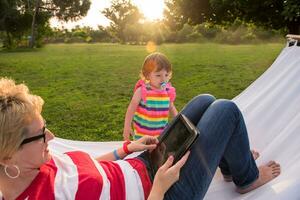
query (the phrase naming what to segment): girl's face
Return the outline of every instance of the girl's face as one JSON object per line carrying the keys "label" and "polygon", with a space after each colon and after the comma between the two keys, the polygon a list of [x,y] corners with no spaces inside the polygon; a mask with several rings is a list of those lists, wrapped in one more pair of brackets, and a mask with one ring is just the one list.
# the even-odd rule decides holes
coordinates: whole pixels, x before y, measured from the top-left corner
{"label": "girl's face", "polygon": [[164,82],[168,82],[170,77],[170,73],[163,69],[164,70],[156,71],[152,71],[149,75],[150,85],[155,88],[158,89],[162,88],[161,87],[161,84]]}

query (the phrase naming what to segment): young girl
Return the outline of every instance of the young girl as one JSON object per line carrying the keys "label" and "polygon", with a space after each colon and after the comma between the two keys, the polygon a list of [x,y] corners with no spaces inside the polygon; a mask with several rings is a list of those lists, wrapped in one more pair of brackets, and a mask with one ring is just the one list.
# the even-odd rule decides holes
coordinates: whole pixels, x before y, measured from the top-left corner
{"label": "young girl", "polygon": [[[171,86],[170,80],[172,73],[172,67],[166,56],[160,53],[152,53],[146,57],[140,75],[141,79],[136,83],[133,96],[126,113],[123,134],[124,140],[130,140],[130,135],[134,135],[134,139],[138,139],[144,135],[159,136],[168,123],[169,111],[174,118],[178,113],[174,105],[174,101],[176,96],[175,88]],[[133,123],[133,134],[132,131],[132,121]]]}

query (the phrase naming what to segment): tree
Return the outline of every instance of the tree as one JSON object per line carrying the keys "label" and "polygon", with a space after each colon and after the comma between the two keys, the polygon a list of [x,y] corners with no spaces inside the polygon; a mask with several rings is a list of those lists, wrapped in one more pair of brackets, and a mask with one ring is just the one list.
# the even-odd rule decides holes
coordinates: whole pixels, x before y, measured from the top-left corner
{"label": "tree", "polygon": [[234,17],[239,18],[247,22],[253,22],[258,25],[265,27],[269,29],[275,29],[288,28],[289,33],[300,34],[300,2],[297,0],[284,0],[286,1],[278,0],[263,0],[265,1],[257,0],[250,0],[246,1],[240,0],[231,0],[233,1],[225,0],[210,0],[212,8],[216,14],[216,18],[219,23],[223,20],[227,21],[230,20]]}
{"label": "tree", "polygon": [[137,7],[132,4],[130,0],[113,0],[110,7],[109,8],[105,8],[102,12],[110,21],[111,19],[110,26],[110,30],[112,34],[113,35],[122,42],[126,42],[126,36],[125,32],[129,30],[125,27],[130,26],[138,24],[139,22],[143,17],[143,16],[139,11]]}
{"label": "tree", "polygon": [[211,20],[212,12],[210,5],[209,0],[168,0],[166,3],[167,10],[166,8],[165,12],[166,22],[171,29],[172,30],[180,30],[183,26],[186,23],[193,24],[191,25],[199,24],[203,22]]}
{"label": "tree", "polygon": [[[57,17],[58,19],[66,21],[71,20],[76,20],[80,18],[86,14],[90,7],[90,0],[32,0],[0,0],[0,7],[1,5],[0,14],[0,29],[9,33],[12,34],[11,27],[17,27],[18,29],[20,23],[19,20],[11,20],[17,17],[26,19],[26,23],[20,25],[27,31],[31,30],[31,36],[30,45],[32,48],[35,44],[35,41],[38,36],[37,35],[38,30],[40,30],[44,27],[48,26],[48,22],[51,17]],[[30,22],[28,25],[28,16],[30,16]]]}
{"label": "tree", "polygon": [[31,0],[34,2],[33,15],[31,30],[31,43],[30,47],[34,46],[36,30],[36,18],[40,12],[49,14],[50,17],[56,17],[61,20],[65,21],[72,20],[76,20],[81,18],[81,17],[86,15],[90,7],[90,0],[62,0],[64,1],[58,0],[45,0],[47,1],[39,0]]}
{"label": "tree", "polygon": [[183,23],[195,24],[199,24],[204,21],[208,21],[219,24],[230,23],[234,22],[235,19],[240,19],[246,22],[252,22],[259,26],[262,26],[271,29],[276,29],[287,28],[290,33],[300,34],[300,0],[263,0],[265,1],[257,0],[183,0],[168,0],[172,3],[168,7],[175,6],[176,16],[182,16]]}
{"label": "tree", "polygon": [[4,0],[0,0],[0,31],[4,32],[3,36],[5,36],[4,40],[3,38],[5,48],[6,47],[9,48],[16,46],[17,41],[22,39],[22,35],[27,31],[29,26],[30,26],[31,21],[31,17],[30,13],[24,11],[24,9],[21,13],[19,10],[23,8],[17,7],[19,6],[19,2],[15,0],[9,0],[11,1]]}
{"label": "tree", "polygon": [[[265,1],[257,0],[246,0],[248,1],[240,0],[231,0],[233,1],[225,0],[210,0],[211,5],[217,17],[217,21],[220,22],[222,19],[224,22],[224,16],[228,21],[230,14],[233,17],[237,17],[247,22],[253,22],[258,25],[273,29],[288,28],[289,32],[296,34],[300,34],[300,2],[297,0],[284,0],[286,1],[278,0],[263,0]],[[225,10],[230,12],[224,12]]]}
{"label": "tree", "polygon": [[170,0],[165,0],[166,8],[164,11],[164,23],[169,27],[171,31],[176,31],[181,29],[185,21],[183,13],[182,13],[179,5],[177,4],[179,3],[178,1]]}
{"label": "tree", "polygon": [[298,34],[300,34],[300,4],[298,0],[287,0],[285,1],[284,2],[284,7],[282,13],[284,16],[286,21],[288,21],[288,25],[289,33]]}
{"label": "tree", "polygon": [[210,0],[211,5],[215,14],[215,20],[219,23],[226,21],[234,21],[234,19],[238,18],[244,21],[249,22],[253,22],[258,25],[273,29],[278,29],[283,28],[284,24],[284,17],[282,17],[283,1],[281,0],[266,0],[262,1],[260,0],[249,0],[245,1],[243,0],[234,0],[230,1],[226,0]]}

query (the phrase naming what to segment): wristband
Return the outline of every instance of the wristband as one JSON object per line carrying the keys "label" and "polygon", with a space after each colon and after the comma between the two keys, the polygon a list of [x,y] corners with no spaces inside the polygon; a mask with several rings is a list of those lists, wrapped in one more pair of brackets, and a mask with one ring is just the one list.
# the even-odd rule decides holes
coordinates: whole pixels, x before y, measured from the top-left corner
{"label": "wristband", "polygon": [[132,153],[132,152],[128,150],[128,146],[131,142],[132,141],[127,141],[123,143],[123,150],[127,155]]}
{"label": "wristband", "polygon": [[116,149],[115,151],[114,149],[113,154],[116,160],[120,160],[121,159],[118,154]]}

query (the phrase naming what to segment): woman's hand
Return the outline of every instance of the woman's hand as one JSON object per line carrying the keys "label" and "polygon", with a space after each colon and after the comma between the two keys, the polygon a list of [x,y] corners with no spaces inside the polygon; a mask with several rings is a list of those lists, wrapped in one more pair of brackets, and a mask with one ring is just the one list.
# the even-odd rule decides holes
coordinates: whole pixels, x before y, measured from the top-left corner
{"label": "woman's hand", "polygon": [[136,141],[134,141],[128,145],[128,150],[132,152],[137,152],[147,150],[152,150],[156,148],[158,141],[159,140],[155,137],[151,136],[143,136],[143,137],[139,139]]}
{"label": "woman's hand", "polygon": [[187,152],[176,164],[172,166],[173,160],[174,162],[174,157],[170,156],[166,162],[159,168],[155,176],[152,189],[148,198],[148,200],[162,200],[166,191],[179,179],[180,170],[182,167],[186,162],[190,153],[191,152]]}

